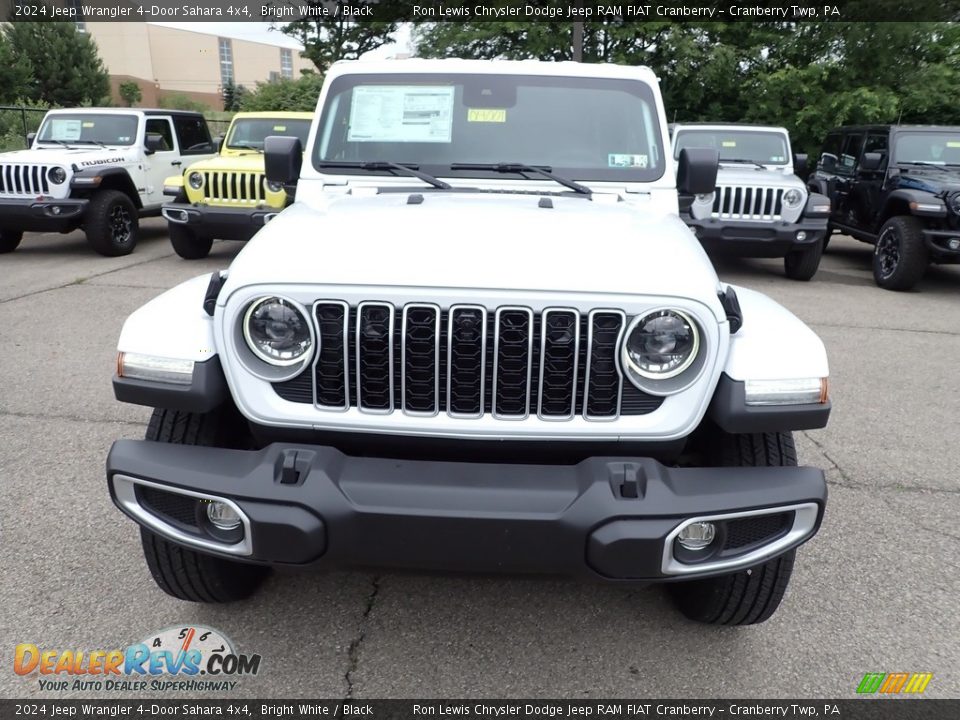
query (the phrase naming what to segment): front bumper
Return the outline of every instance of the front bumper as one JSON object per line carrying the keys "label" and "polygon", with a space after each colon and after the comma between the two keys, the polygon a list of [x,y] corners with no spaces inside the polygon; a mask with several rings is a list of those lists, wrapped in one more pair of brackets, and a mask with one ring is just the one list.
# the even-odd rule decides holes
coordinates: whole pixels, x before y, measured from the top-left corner
{"label": "front bumper", "polygon": [[[709,251],[727,252],[752,257],[781,257],[793,250],[807,248],[823,240],[827,230],[827,218],[812,218],[802,217],[795,223],[776,221],[767,222],[734,220],[719,218],[694,219],[689,213],[684,213],[683,220],[692,229],[703,246]],[[800,232],[804,233],[804,239],[799,241],[797,237]]]}
{"label": "front bumper", "polygon": [[[649,458],[593,458],[567,466],[461,463],[350,457],[331,447],[277,443],[255,452],[175,445],[146,441],[118,440],[107,457],[107,480],[114,503],[135,521],[174,542],[213,554],[267,564],[314,565],[320,567],[373,567],[490,573],[541,573],[617,581],[662,581],[721,574],[760,563],[807,541],[819,528],[827,496],[823,472],[805,467],[715,468],[669,468]],[[718,522],[716,547],[697,563],[679,562],[674,539],[682,523],[697,518]],[[233,504],[243,518],[242,540],[221,541],[214,531],[204,530],[205,502],[221,499]],[[743,521],[761,521],[771,530],[760,540],[730,548],[730,536],[743,537]]]}
{"label": "front bumper", "polygon": [[201,236],[222,239],[246,241],[250,239],[270,220],[282,210],[265,206],[253,207],[224,207],[199,204],[177,203],[168,203],[163,206],[162,215],[168,222],[186,226]]}
{"label": "front bumper", "polygon": [[960,263],[960,247],[955,248],[951,248],[951,243],[960,243],[960,230],[942,230],[924,229],[922,232],[927,246],[932,256],[937,262],[946,263]]}
{"label": "front bumper", "polygon": [[57,232],[68,232],[80,226],[89,201],[85,199],[64,199],[60,200],[50,199],[23,199],[0,199],[0,228],[10,231]]}

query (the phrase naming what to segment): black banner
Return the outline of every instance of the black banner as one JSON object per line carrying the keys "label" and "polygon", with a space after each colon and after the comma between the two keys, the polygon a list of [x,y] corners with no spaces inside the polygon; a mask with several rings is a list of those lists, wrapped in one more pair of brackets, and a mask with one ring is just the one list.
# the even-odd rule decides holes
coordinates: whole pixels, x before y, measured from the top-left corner
{"label": "black banner", "polygon": [[299,20],[370,22],[395,21],[412,22],[503,21],[537,22],[548,21],[610,22],[735,22],[739,21],[828,22],[960,21],[960,0],[704,0],[632,0],[606,3],[595,0],[0,0],[0,19],[16,22],[57,21],[122,22],[139,21],[213,22],[222,21],[289,22]]}
{"label": "black banner", "polygon": [[927,700],[916,698],[891,697],[882,699],[826,700],[573,700],[318,700],[296,699],[274,700],[246,699],[205,700],[0,700],[0,717],[4,719],[73,718],[80,720],[111,718],[185,718],[214,717],[262,719],[271,718],[311,719],[320,718],[451,718],[465,717],[498,720],[508,718],[657,718],[669,720],[780,718],[824,718],[840,720],[951,720],[960,717],[960,700]]}

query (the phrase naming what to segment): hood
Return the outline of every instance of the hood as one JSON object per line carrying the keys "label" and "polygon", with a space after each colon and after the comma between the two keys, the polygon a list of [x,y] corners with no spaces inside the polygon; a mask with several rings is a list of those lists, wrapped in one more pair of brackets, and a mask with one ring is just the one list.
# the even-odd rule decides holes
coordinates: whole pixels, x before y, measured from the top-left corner
{"label": "hood", "polygon": [[98,146],[69,149],[61,146],[43,146],[43,149],[27,149],[0,154],[0,163],[23,163],[49,165],[60,165],[66,167],[76,166],[80,169],[90,167],[136,161],[135,151],[131,148],[102,148]]}
{"label": "hood", "polygon": [[676,215],[649,212],[610,196],[600,201],[577,197],[551,197],[553,208],[539,207],[542,196],[422,191],[422,202],[409,204],[409,192],[393,192],[364,197],[347,195],[334,198],[322,209],[298,202],[270,222],[241,252],[231,265],[227,286],[285,283],[368,285],[664,295],[716,303],[718,280],[711,264],[693,234]]}
{"label": "hood", "polygon": [[251,151],[231,151],[231,153],[217,156],[191,164],[187,171],[227,171],[264,173],[264,157],[262,153]]}
{"label": "hood", "polygon": [[717,184],[723,186],[753,186],[776,187],[795,187],[803,190],[803,182],[794,174],[785,170],[764,169],[746,164],[721,164],[718,170],[717,179]]}
{"label": "hood", "polygon": [[914,189],[935,194],[945,191],[960,190],[960,167],[931,167],[918,166],[906,169],[901,168],[900,174],[893,179],[893,187]]}

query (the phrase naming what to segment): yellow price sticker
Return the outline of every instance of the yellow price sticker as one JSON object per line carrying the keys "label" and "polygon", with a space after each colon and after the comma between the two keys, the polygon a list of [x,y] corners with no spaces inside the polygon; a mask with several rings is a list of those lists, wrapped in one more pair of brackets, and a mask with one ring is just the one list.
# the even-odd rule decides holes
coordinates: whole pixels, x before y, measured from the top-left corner
{"label": "yellow price sticker", "polygon": [[91,128],[95,127],[95,123],[90,121],[86,121],[82,123],[82,127],[85,128]]}
{"label": "yellow price sticker", "polygon": [[727,147],[732,148],[736,147],[736,142],[734,141],[722,141],[722,147]]}
{"label": "yellow price sticker", "polygon": [[481,122],[502,123],[506,123],[506,109],[473,108],[469,108],[467,118],[468,122]]}
{"label": "yellow price sticker", "polygon": [[273,130],[277,132],[285,132],[287,128],[285,125],[278,125],[273,127]]}
{"label": "yellow price sticker", "polygon": [[960,148],[960,141],[948,141],[947,143],[947,147],[954,148]]}

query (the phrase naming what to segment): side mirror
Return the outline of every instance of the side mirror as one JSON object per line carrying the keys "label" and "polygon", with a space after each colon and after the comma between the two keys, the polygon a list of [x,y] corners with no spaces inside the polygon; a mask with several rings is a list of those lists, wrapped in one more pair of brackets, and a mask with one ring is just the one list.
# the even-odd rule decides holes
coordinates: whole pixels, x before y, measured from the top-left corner
{"label": "side mirror", "polygon": [[806,176],[808,172],[808,154],[798,153],[793,156],[793,164],[794,174],[802,178]]}
{"label": "side mirror", "polygon": [[859,164],[859,170],[862,172],[875,172],[881,169],[883,157],[881,153],[872,152],[868,152],[863,155]]}
{"label": "side mirror", "polygon": [[825,153],[827,152],[821,154],[819,164],[820,169],[827,171],[831,171],[836,168],[838,161],[837,156],[831,153]]}
{"label": "side mirror", "polygon": [[303,148],[298,137],[268,136],[264,142],[264,158],[266,179],[270,182],[282,184],[286,187],[295,185],[299,178],[303,160]]}
{"label": "side mirror", "polygon": [[225,136],[219,136],[214,138],[213,143],[216,148],[217,154],[221,153],[225,142]]}
{"label": "side mirror", "polygon": [[33,146],[36,136],[36,132],[31,132],[26,135],[26,139],[28,148]]}
{"label": "side mirror", "polygon": [[706,148],[685,148],[680,151],[678,162],[677,179],[678,193],[682,195],[696,195],[713,193],[716,187],[716,181],[719,163],[719,152],[715,150]]}
{"label": "side mirror", "polygon": [[168,149],[166,142],[162,135],[154,134],[146,134],[144,145],[146,154],[151,155],[159,151],[163,151]]}

